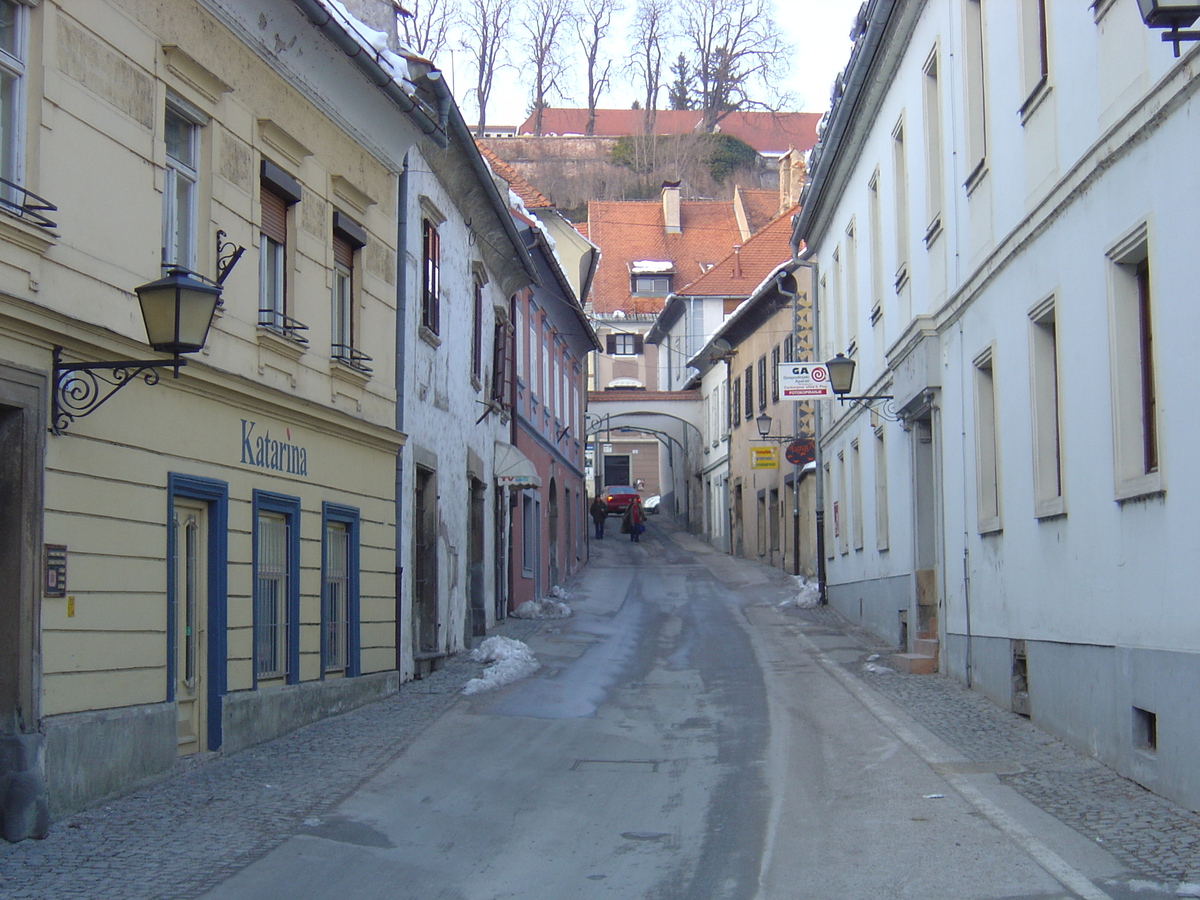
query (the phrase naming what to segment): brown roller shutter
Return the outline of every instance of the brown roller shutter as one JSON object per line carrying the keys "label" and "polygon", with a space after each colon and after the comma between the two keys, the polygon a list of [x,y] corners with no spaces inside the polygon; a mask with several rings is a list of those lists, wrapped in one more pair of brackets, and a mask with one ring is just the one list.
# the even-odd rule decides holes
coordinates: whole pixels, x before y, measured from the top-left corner
{"label": "brown roller shutter", "polygon": [[354,249],[351,244],[336,234],[333,237],[333,247],[334,259],[336,263],[348,269],[353,269],[353,257]]}
{"label": "brown roller shutter", "polygon": [[260,190],[262,212],[261,221],[261,230],[265,235],[281,244],[287,244],[287,201],[264,185]]}

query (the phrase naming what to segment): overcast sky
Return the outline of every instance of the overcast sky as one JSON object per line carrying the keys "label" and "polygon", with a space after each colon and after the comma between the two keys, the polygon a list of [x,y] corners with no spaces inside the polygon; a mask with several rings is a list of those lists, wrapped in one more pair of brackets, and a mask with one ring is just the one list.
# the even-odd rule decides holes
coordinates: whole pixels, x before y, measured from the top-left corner
{"label": "overcast sky", "polygon": [[[780,24],[796,48],[792,72],[785,85],[796,97],[796,111],[823,112],[828,109],[830,90],[834,77],[846,65],[851,49],[849,31],[862,0],[776,0],[777,8],[787,8],[788,15],[780,17]],[[518,124],[526,118],[529,105],[529,89],[521,81],[515,69],[510,68],[499,74],[489,104],[487,120],[491,125]],[[458,51],[439,61],[447,72],[468,123],[478,120],[475,105],[469,95],[472,79],[462,52]],[[639,91],[628,83],[617,82],[602,99],[601,106],[613,108],[628,108]],[[553,105],[585,106],[583,78],[580,72],[572,102],[555,101]],[[627,46],[622,22],[615,25],[609,44],[610,51]],[[626,68],[619,60],[613,69],[620,70]],[[636,0],[625,0],[627,7],[632,7]],[[670,72],[664,72],[664,80],[670,82]]]}

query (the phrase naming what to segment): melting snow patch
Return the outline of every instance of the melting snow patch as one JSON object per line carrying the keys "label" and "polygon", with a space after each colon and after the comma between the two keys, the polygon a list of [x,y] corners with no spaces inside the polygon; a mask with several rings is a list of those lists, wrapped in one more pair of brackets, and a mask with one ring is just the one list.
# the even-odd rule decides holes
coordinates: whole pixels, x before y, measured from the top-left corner
{"label": "melting snow patch", "polygon": [[869,662],[864,665],[864,670],[872,674],[883,674],[892,673],[895,671],[888,667],[871,662]]}
{"label": "melting snow patch", "polygon": [[1200,897],[1200,884],[1188,883],[1181,883],[1176,890],[1176,896],[1191,897]]}
{"label": "melting snow patch", "polygon": [[538,601],[527,601],[521,604],[513,611],[512,615],[517,618],[530,619],[558,619],[570,617],[573,611],[567,604],[548,597]]}
{"label": "melting snow patch", "polygon": [[481,677],[469,680],[462,690],[462,694],[473,694],[498,688],[529,676],[541,666],[525,643],[500,636],[486,638],[469,656],[476,661],[494,663],[486,669]]}
{"label": "melting snow patch", "polygon": [[[1125,886],[1133,893],[1151,892],[1161,894],[1170,893],[1170,888],[1163,884],[1143,879],[1130,879]],[[1115,880],[1107,881],[1108,884],[1115,885],[1121,883]]]}
{"label": "melting snow patch", "polygon": [[820,590],[818,581],[809,582],[802,576],[792,576],[796,584],[797,594],[793,597],[785,600],[778,604],[780,608],[794,607],[799,608],[816,608],[820,603]]}

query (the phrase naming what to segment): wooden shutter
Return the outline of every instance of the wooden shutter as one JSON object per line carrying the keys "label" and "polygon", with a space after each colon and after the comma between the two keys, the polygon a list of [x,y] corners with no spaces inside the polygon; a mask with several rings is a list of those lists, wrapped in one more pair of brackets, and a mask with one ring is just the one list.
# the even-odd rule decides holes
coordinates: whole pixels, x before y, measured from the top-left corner
{"label": "wooden shutter", "polygon": [[339,264],[347,269],[353,269],[353,260],[354,248],[349,242],[335,233],[333,237],[333,251],[335,263]]}
{"label": "wooden shutter", "polygon": [[264,184],[260,191],[262,211],[261,222],[261,230],[268,237],[280,244],[287,244],[287,203],[285,199],[277,194]]}
{"label": "wooden shutter", "polygon": [[606,355],[615,355],[616,351],[616,335],[611,333],[606,336]]}

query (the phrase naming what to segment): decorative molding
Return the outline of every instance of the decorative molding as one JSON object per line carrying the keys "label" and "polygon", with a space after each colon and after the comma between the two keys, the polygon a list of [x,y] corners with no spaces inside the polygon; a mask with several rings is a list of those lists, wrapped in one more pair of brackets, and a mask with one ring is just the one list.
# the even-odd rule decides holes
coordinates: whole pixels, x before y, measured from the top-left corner
{"label": "decorative molding", "polygon": [[213,104],[218,103],[223,94],[232,91],[232,87],[202,65],[177,45],[166,45],[162,46],[166,69]]}
{"label": "decorative molding", "polygon": [[343,175],[332,175],[331,180],[331,187],[334,195],[361,214],[365,215],[369,207],[375,205],[375,200]]}
{"label": "decorative molding", "polygon": [[313,155],[312,151],[270,119],[258,119],[259,137],[269,146],[281,154],[295,167],[299,167],[305,158]]}

